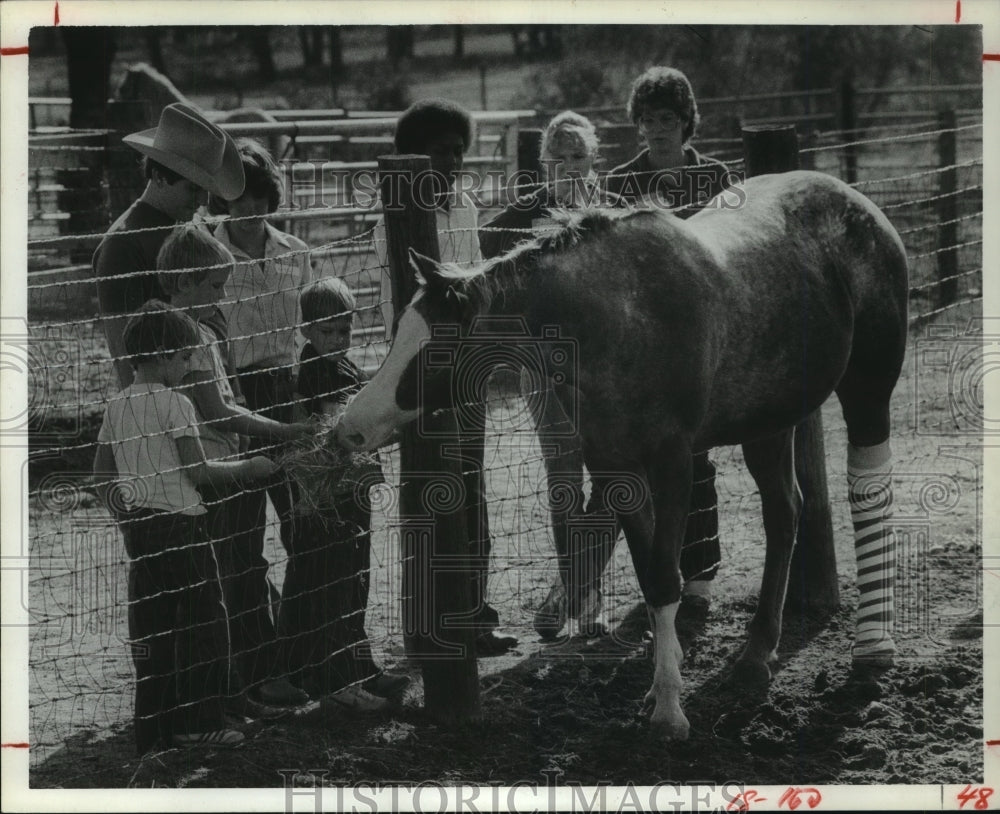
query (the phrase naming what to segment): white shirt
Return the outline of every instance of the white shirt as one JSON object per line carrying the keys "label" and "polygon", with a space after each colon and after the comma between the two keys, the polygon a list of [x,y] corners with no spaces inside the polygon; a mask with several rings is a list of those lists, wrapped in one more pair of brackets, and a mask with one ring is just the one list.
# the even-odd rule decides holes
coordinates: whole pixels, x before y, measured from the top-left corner
{"label": "white shirt", "polygon": [[183,470],[176,442],[181,437],[199,437],[198,420],[193,406],[188,398],[161,384],[133,384],[111,398],[106,409],[98,437],[98,442],[110,444],[121,484],[124,502],[132,508],[146,508],[188,515],[198,515],[206,512],[194,483]]}
{"label": "white shirt", "polygon": [[[190,370],[208,371],[213,381],[217,383],[222,401],[231,407],[237,404],[223,361],[219,341],[214,332],[202,323],[198,325],[204,345],[192,358]],[[223,430],[218,422],[207,421],[195,407],[201,439],[206,459],[210,461],[230,459],[240,451],[240,437],[238,433]]]}
{"label": "white shirt", "polygon": [[[451,195],[450,209],[437,208],[436,213],[439,249],[442,262],[452,262],[466,266],[483,261],[478,236],[478,212],[471,198],[466,194],[453,191]],[[373,231],[374,248],[381,268],[380,287],[380,304],[384,322],[387,341],[392,336],[394,313],[390,273],[388,265],[384,215],[376,224]]]}
{"label": "white shirt", "polygon": [[226,286],[227,296],[221,305],[227,319],[230,339],[237,368],[255,367],[260,368],[293,366],[297,357],[297,329],[301,322],[299,298],[301,288],[313,280],[308,246],[304,242],[265,223],[266,236],[264,258],[253,258],[231,242],[226,222],[222,221],[213,235],[232,252],[237,262]]}

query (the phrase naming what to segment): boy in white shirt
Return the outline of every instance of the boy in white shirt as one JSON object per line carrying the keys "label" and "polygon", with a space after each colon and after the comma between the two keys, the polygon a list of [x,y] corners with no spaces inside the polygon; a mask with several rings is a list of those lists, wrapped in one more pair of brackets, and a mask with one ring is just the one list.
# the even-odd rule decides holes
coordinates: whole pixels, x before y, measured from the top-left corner
{"label": "boy in white shirt", "polygon": [[233,745],[244,740],[241,732],[225,728],[223,704],[228,674],[228,633],[217,562],[203,522],[205,509],[196,486],[203,484],[219,485],[270,476],[276,467],[265,457],[229,462],[207,460],[200,439],[193,404],[177,390],[201,341],[197,325],[188,316],[154,299],[129,320],[123,332],[123,343],[135,373],[132,383],[110,400],[100,429],[94,467],[98,491],[121,529],[129,559],[129,633],[136,672],[134,715],[136,743],[140,754],[162,745]]}
{"label": "boy in white shirt", "polygon": [[[226,321],[216,312],[226,295],[227,283],[234,264],[234,256],[221,242],[193,224],[177,227],[162,246],[157,259],[159,284],[171,303],[197,321],[202,344],[183,382],[194,406],[206,455],[211,460],[236,460],[245,449],[249,438],[259,446],[298,439],[314,431],[309,423],[285,423],[257,414],[238,404],[238,386]],[[240,691],[245,690],[251,702],[268,706],[296,706],[308,702],[308,696],[281,676],[282,654],[271,612],[272,589],[268,576],[269,564],[263,553],[266,521],[264,483],[252,489],[231,484],[219,487],[203,485],[200,490],[208,511],[206,522],[219,561],[226,605],[229,613],[232,665]],[[233,707],[239,710],[244,699],[238,695],[233,698]],[[267,483],[268,488],[286,489],[285,484]]]}

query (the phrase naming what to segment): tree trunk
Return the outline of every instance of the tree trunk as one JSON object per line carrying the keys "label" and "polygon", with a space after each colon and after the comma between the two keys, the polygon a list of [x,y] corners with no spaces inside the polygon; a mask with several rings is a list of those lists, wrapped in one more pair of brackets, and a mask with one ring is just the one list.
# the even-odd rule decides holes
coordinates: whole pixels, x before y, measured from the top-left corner
{"label": "tree trunk", "polygon": [[75,128],[99,128],[104,126],[106,112],[105,108],[108,97],[111,65],[116,51],[115,31],[106,27],[60,27],[66,49],[69,89],[71,100],[70,127]]}
{"label": "tree trunk", "polygon": [[412,57],[414,49],[414,35],[413,26],[388,26],[387,31],[387,57],[393,68],[397,69],[403,59]]}
{"label": "tree trunk", "polygon": [[332,73],[333,72],[339,73],[343,71],[344,67],[343,53],[340,28],[336,26],[327,26],[329,60]]}
{"label": "tree trunk", "polygon": [[[111,66],[116,50],[116,37],[114,29],[106,27],[74,27],[60,27],[66,51],[68,82],[71,100],[70,127],[76,129],[94,128],[99,129],[107,126],[107,106]],[[70,214],[64,228],[67,234],[88,234],[102,231],[108,224],[109,204],[103,181],[105,174],[105,154],[100,151],[67,151],[66,169],[57,172],[57,180],[65,189],[59,196],[59,210]],[[74,250],[70,257],[71,263],[89,259],[90,251]]]}
{"label": "tree trunk", "polygon": [[322,65],[323,60],[322,47],[322,41],[323,29],[311,26],[299,26],[298,33],[303,56],[303,65],[308,68]]}
{"label": "tree trunk", "polygon": [[277,73],[273,57],[270,40],[270,28],[266,26],[257,26],[252,29],[248,35],[251,47],[258,66],[258,77],[263,82],[271,82],[276,79]]}
{"label": "tree trunk", "polygon": [[167,75],[167,70],[163,56],[161,46],[162,28],[150,26],[146,28],[144,34],[150,61],[153,67],[162,74]]}

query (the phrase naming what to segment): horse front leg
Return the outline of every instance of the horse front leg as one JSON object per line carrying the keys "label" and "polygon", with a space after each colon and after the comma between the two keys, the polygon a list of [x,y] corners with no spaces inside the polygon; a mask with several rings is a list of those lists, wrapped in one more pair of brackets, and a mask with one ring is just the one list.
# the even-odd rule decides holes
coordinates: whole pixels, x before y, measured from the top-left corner
{"label": "horse front leg", "polygon": [[743,448],[746,464],[760,491],[766,543],[765,564],[757,610],[750,623],[748,641],[736,664],[736,678],[745,685],[758,688],[769,684],[771,675],[768,663],[777,659],[776,650],[780,638],[783,606],[798,519],[802,504],[802,498],[795,478],[793,452],[794,428],[781,433],[744,444]]}
{"label": "horse front leg", "polygon": [[683,539],[691,488],[691,448],[682,442],[665,446],[649,469],[647,509],[644,513],[619,513],[652,624],[654,640],[654,674],[652,686],[644,698],[644,706],[649,711],[651,724],[673,739],[683,740],[688,737],[690,726],[680,704],[682,682],[680,669],[683,653],[674,624],[681,596],[680,548]]}

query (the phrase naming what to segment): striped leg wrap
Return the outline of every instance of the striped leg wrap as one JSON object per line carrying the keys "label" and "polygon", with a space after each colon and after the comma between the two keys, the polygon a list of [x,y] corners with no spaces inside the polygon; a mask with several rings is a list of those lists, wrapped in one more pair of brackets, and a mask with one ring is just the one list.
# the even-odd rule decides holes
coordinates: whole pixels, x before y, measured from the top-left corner
{"label": "striped leg wrap", "polygon": [[848,447],[848,475],[849,497],[854,532],[859,594],[855,643],[852,653],[854,660],[871,660],[889,665],[896,651],[892,636],[894,616],[895,539],[887,524],[892,515],[891,452],[888,441],[872,447]]}

